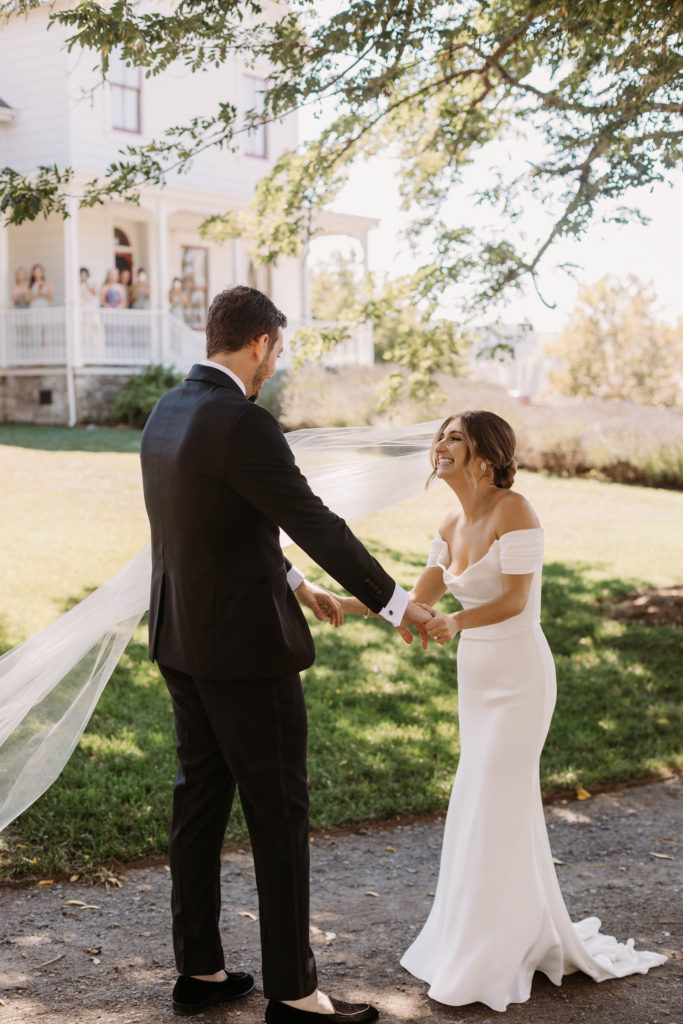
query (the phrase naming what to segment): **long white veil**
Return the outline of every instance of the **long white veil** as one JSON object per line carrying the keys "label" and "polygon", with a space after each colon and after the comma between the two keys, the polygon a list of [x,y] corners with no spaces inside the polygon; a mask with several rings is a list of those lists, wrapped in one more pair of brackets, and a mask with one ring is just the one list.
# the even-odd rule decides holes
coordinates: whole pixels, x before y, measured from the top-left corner
{"label": "long white veil", "polygon": [[[149,541],[127,565],[70,611],[0,658],[0,831],[30,805],[55,781],[75,748],[105,686],[148,605],[151,564]],[[429,471],[427,452],[438,421],[406,427],[369,427],[301,430],[290,433],[286,437],[313,489],[331,509],[351,522],[421,491]],[[292,542],[283,535],[283,546]]]}

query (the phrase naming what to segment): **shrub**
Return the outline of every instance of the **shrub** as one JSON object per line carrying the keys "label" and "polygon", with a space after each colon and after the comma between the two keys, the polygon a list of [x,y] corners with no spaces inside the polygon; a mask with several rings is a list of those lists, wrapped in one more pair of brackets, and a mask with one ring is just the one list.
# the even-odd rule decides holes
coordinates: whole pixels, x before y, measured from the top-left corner
{"label": "shrub", "polygon": [[560,475],[592,475],[617,482],[683,489],[683,414],[680,410],[657,407],[640,406],[624,402],[582,401],[558,405],[526,407],[519,428],[519,462],[527,468],[541,470]]}
{"label": "shrub", "polygon": [[151,365],[127,380],[118,391],[113,406],[112,415],[115,422],[142,429],[160,397],[183,380],[184,376],[160,365]]}

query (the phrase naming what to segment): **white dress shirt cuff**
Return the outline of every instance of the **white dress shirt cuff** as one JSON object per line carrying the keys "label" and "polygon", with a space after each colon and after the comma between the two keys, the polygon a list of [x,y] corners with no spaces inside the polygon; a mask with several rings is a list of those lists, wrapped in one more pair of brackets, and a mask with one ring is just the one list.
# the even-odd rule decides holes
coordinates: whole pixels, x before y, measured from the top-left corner
{"label": "white dress shirt cuff", "polygon": [[380,610],[379,615],[396,627],[400,625],[409,601],[409,594],[396,583],[394,592],[391,598],[385,607]]}
{"label": "white dress shirt cuff", "polygon": [[305,579],[305,577],[295,566],[291,566],[287,573],[287,581],[293,592],[298,588]]}

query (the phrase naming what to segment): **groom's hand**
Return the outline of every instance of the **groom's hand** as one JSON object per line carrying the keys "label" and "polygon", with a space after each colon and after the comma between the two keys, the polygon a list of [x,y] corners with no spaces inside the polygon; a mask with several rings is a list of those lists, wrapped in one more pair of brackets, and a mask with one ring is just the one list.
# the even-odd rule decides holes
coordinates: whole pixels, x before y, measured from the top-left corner
{"label": "groom's hand", "polygon": [[334,627],[343,625],[343,613],[341,605],[334,595],[323,588],[304,580],[293,592],[301,604],[311,609],[316,618],[320,621],[327,619]]}
{"label": "groom's hand", "polygon": [[408,644],[413,643],[413,638],[410,626],[414,626],[417,630],[421,638],[422,647],[426,650],[428,648],[429,638],[424,625],[432,620],[434,614],[432,609],[428,610],[424,607],[410,600],[407,606],[401,624],[396,628],[403,640]]}

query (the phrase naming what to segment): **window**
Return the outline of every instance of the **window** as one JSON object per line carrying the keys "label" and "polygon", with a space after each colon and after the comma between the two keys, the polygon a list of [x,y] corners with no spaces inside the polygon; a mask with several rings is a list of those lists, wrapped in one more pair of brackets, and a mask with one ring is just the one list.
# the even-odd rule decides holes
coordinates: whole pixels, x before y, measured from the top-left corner
{"label": "window", "polygon": [[[264,111],[263,90],[265,84],[263,80],[249,75],[244,75],[245,111],[251,111],[261,115]],[[252,129],[247,133],[245,147],[245,155],[267,159],[267,128],[265,123]]]}
{"label": "window", "polygon": [[111,125],[114,129],[137,133],[141,132],[140,104],[141,82],[141,72],[140,68],[125,65],[119,52],[114,51],[110,57],[109,76],[111,103]]}
{"label": "window", "polygon": [[182,251],[181,277],[185,296],[184,318],[187,324],[194,329],[205,330],[208,307],[208,249],[203,247],[185,246]]}

